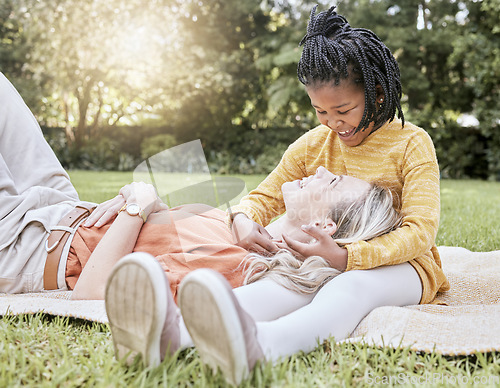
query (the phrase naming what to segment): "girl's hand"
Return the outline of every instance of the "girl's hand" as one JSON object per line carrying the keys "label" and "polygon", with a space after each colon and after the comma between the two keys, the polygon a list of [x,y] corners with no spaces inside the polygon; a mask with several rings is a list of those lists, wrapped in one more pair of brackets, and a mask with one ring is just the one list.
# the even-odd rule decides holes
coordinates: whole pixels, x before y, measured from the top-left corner
{"label": "girl's hand", "polygon": [[94,210],[89,217],[82,226],[89,227],[94,226],[98,228],[112,221],[116,217],[118,212],[125,204],[125,200],[123,196],[119,194],[115,197],[98,205]]}
{"label": "girl's hand", "polygon": [[303,225],[302,230],[314,238],[316,241],[312,243],[302,243],[284,235],[283,236],[286,246],[281,247],[289,250],[298,257],[304,259],[313,256],[319,256],[325,259],[329,263],[331,267],[343,272],[346,269],[347,265],[348,254],[347,249],[341,247],[332,239],[331,235],[327,233],[322,229],[318,227],[309,225]]}
{"label": "girl's hand", "polygon": [[157,194],[153,185],[142,182],[133,182],[125,186],[120,190],[120,194],[125,199],[125,203],[130,204],[137,204],[144,211],[146,218],[152,213],[168,209],[167,205],[163,203]]}
{"label": "girl's hand", "polygon": [[272,242],[272,237],[265,228],[255,222],[244,215],[240,213],[235,216],[232,225],[232,234],[235,245],[239,246],[249,251],[255,252],[264,255],[278,251],[278,247]]}

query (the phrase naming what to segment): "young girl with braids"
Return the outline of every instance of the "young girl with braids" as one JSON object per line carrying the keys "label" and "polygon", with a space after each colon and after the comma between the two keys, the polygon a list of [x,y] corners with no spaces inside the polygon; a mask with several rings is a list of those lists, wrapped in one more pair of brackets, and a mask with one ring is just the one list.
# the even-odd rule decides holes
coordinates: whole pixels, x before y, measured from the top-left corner
{"label": "young girl with braids", "polygon": [[317,15],[315,7],[312,11],[306,34],[301,43],[303,50],[298,67],[298,78],[304,84],[321,125],[305,134],[289,147],[276,169],[232,211],[232,231],[239,245],[259,253],[274,252],[285,245],[272,241],[264,226],[285,210],[280,190],[282,183],[307,176],[321,165],[337,175],[346,174],[384,186],[394,193],[394,204],[402,215],[401,225],[394,231],[367,241],[354,242],[341,247],[319,228],[307,226],[302,229],[316,239],[314,244],[305,244],[284,236],[287,246],[303,257],[321,256],[331,267],[343,272],[310,296],[285,289],[275,281],[263,279],[239,289],[234,293],[218,275],[203,269],[191,273],[181,285],[179,302],[185,323],[202,358],[209,364],[220,367],[230,381],[237,383],[248,374],[258,360],[276,360],[300,351],[310,352],[321,342],[332,336],[337,340],[345,339],[369,312],[379,306],[394,305],[399,306],[433,302],[438,291],[444,291],[450,288],[442,269],[435,243],[439,219],[439,170],[432,141],[425,131],[405,121],[400,105],[401,91],[399,67],[390,51],[372,31],[353,27],[332,8]]}

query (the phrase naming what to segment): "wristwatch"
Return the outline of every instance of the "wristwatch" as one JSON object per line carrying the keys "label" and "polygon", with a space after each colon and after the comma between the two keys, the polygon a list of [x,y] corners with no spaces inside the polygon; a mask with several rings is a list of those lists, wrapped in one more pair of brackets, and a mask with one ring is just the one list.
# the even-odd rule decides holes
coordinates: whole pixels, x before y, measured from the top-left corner
{"label": "wristwatch", "polygon": [[147,219],[147,217],[144,211],[138,204],[132,203],[130,204],[126,204],[120,209],[118,213],[125,211],[130,215],[133,216],[139,216],[144,222],[145,223]]}

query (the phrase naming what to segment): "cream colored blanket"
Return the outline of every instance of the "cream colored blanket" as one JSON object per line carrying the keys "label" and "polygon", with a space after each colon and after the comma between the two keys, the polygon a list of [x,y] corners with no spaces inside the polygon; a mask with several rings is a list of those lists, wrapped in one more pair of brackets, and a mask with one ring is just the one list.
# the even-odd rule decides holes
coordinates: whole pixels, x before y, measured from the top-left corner
{"label": "cream colored blanket", "polygon": [[[381,346],[395,347],[400,346],[409,347],[414,350],[430,352],[434,351],[445,355],[464,355],[476,352],[500,351],[500,251],[488,252],[472,252],[463,248],[447,247],[439,247],[444,270],[451,284],[450,291],[438,295],[439,299],[449,305],[420,305],[404,307],[382,307],[376,309],[363,319],[347,341],[364,342]],[[72,292],[48,292],[46,293],[11,295],[0,294],[0,315],[43,312],[54,315],[67,316],[105,323],[107,319],[103,301],[76,301],[68,300]]]}

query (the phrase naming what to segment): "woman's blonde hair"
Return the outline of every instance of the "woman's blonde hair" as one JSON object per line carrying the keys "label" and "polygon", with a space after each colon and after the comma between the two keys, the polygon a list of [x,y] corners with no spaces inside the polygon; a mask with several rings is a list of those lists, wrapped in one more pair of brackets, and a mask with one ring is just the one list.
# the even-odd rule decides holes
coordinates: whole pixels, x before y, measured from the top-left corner
{"label": "woman's blonde hair", "polygon": [[[393,198],[390,190],[372,183],[370,190],[363,196],[354,202],[342,204],[330,212],[329,217],[337,224],[337,230],[332,236],[333,240],[340,246],[359,241],[366,241],[389,232],[401,224],[401,218],[398,212],[393,208]],[[330,267],[326,260],[318,256],[312,256],[303,261],[296,258],[287,250],[283,249],[270,258],[254,253],[249,254],[245,261],[246,270],[245,285],[262,278],[272,279],[286,288],[301,293],[315,293],[325,284],[340,273],[337,269]]]}

